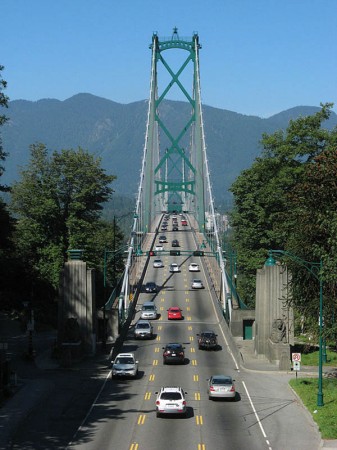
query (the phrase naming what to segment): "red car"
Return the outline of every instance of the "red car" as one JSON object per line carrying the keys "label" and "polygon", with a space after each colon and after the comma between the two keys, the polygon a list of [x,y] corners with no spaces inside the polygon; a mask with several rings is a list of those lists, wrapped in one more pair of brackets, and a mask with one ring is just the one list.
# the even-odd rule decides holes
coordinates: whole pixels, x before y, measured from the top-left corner
{"label": "red car", "polygon": [[171,307],[167,310],[168,312],[168,320],[182,320],[183,318],[182,314],[182,310],[178,307],[174,306],[176,307]]}

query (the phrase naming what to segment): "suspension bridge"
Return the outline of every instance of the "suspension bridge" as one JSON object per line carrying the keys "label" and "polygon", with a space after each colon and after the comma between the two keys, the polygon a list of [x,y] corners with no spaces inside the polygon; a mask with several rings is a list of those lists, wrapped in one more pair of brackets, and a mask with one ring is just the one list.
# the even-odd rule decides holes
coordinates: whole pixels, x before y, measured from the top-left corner
{"label": "suspension bridge", "polygon": [[[221,243],[219,217],[215,210],[208,159],[201,98],[199,52],[201,48],[198,34],[194,33],[192,38],[182,38],[175,27],[172,36],[167,38],[160,38],[155,32],[152,37],[151,50],[151,75],[145,138],[136,204],[128,247],[126,265],[122,281],[110,297],[104,308],[109,309],[118,302],[119,321],[123,322],[128,315],[130,304],[137,296],[143,271],[151,256],[155,256],[153,249],[156,237],[161,230],[164,214],[183,214],[188,220],[189,230],[193,235],[193,243],[190,248],[178,253],[202,257],[208,271],[214,291],[221,305],[225,318],[230,322],[232,309],[237,309],[244,306],[237,296],[232,280],[226,273],[226,264]],[[174,127],[165,120],[165,101],[171,93],[179,91],[189,109],[184,115],[184,120]],[[174,69],[170,57],[171,52],[180,53],[178,66],[176,58]],[[170,250],[169,254],[177,256],[177,251]],[[190,80],[188,88],[185,80]]]}

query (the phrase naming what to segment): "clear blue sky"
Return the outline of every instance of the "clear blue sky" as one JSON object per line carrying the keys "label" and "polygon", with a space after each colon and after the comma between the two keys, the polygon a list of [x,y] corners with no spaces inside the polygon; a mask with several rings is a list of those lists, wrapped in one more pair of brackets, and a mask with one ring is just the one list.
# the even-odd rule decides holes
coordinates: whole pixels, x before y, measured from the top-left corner
{"label": "clear blue sky", "polygon": [[121,103],[127,103],[147,99],[149,94],[151,55],[149,48],[153,32],[157,32],[159,37],[171,36],[173,27],[177,27],[180,37],[190,37],[197,31],[201,43],[200,60],[202,99],[204,104],[245,114],[266,117],[292,107],[302,105],[319,106],[320,102],[334,102],[337,111],[337,0],[117,0],[0,0],[1,28],[0,64],[6,67],[1,76],[9,83],[5,93],[13,100],[19,99],[34,100],[49,98],[64,100],[80,92],[86,92]]}

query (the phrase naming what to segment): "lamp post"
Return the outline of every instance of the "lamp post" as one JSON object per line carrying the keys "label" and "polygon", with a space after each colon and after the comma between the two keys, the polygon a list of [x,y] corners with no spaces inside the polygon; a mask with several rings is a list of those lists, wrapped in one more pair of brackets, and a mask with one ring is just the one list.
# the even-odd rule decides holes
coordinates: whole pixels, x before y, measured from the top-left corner
{"label": "lamp post", "polygon": [[274,255],[279,256],[283,256],[288,257],[303,267],[313,275],[319,282],[319,360],[318,383],[317,406],[324,406],[323,395],[323,326],[323,282],[322,275],[323,263],[321,258],[319,262],[312,262],[304,260],[293,254],[289,252],[281,250],[269,250],[268,254],[268,258],[265,264],[267,266],[272,266],[276,263],[273,257]]}

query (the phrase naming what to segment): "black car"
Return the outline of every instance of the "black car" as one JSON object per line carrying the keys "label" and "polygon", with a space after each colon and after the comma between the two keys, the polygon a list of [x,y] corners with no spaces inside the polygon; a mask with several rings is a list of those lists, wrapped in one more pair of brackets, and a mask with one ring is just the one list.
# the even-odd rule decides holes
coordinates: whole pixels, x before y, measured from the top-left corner
{"label": "black car", "polygon": [[173,239],[175,240],[172,240],[172,245],[171,243],[172,247],[179,247],[179,245],[180,245],[178,240],[177,239]]}
{"label": "black car", "polygon": [[179,231],[179,230],[178,226],[174,225],[173,224],[172,231]]}
{"label": "black car", "polygon": [[156,293],[157,291],[157,285],[153,282],[147,282],[145,285],[145,291],[149,293]]}
{"label": "black car", "polygon": [[201,349],[217,349],[218,347],[217,335],[212,331],[205,331],[198,334],[197,333],[198,341],[198,348]]}
{"label": "black car", "polygon": [[183,344],[175,343],[170,343],[163,347],[163,364],[173,363],[184,364],[185,362],[185,354],[184,349],[186,348],[181,345]]}

